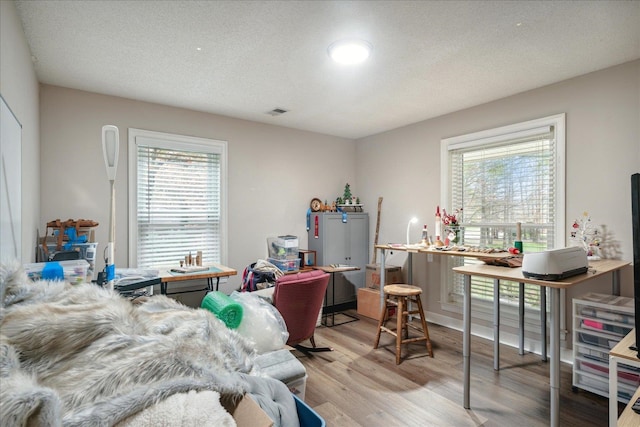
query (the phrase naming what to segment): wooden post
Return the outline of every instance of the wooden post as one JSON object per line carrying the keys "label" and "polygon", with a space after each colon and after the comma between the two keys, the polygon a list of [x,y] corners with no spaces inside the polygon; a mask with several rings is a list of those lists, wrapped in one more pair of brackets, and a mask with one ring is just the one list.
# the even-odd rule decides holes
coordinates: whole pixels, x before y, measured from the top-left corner
{"label": "wooden post", "polygon": [[379,197],[378,199],[377,214],[376,227],[374,241],[374,246],[372,260],[372,264],[376,264],[377,256],[377,251],[375,247],[378,243],[379,231],[380,225],[381,207],[383,199],[383,197]]}

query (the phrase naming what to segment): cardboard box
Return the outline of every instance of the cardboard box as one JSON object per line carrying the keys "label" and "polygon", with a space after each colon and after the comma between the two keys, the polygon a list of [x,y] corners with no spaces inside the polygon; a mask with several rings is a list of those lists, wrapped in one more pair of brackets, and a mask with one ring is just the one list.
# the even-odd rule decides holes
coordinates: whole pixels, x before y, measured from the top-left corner
{"label": "cardboard box", "polygon": [[357,313],[360,315],[371,318],[377,320],[379,319],[380,311],[380,292],[377,290],[369,288],[359,288],[357,292]]}
{"label": "cardboard box", "polygon": [[[379,289],[380,285],[380,264],[366,264],[366,271],[365,282],[367,288],[374,288]],[[389,265],[385,265],[385,285],[396,283],[403,283],[402,272],[401,267]]]}
{"label": "cardboard box", "polygon": [[231,402],[221,399],[221,403],[232,416],[238,427],[271,427],[275,424],[271,419],[249,395],[245,395],[242,399],[237,402]]}

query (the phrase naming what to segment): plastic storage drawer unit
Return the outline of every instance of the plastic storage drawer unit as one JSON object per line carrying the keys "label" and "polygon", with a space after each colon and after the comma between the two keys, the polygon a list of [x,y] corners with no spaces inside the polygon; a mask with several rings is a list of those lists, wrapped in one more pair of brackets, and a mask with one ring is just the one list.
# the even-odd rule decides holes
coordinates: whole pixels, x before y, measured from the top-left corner
{"label": "plastic storage drawer unit", "polygon": [[[573,300],[573,351],[574,355],[573,372],[573,387],[589,391],[605,397],[609,397],[609,351],[625,336],[630,332],[635,324],[633,298],[612,295],[589,293]],[[636,368],[620,363],[618,367],[618,400],[627,403],[640,384],[640,371]]]}

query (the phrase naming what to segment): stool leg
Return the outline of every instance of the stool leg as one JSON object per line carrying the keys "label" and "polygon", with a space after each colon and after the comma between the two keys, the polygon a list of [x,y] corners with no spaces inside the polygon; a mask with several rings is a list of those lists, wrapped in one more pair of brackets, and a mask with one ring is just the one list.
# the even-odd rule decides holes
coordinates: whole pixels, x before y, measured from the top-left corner
{"label": "stool leg", "polygon": [[416,298],[416,300],[418,307],[424,334],[426,338],[426,347],[428,351],[429,357],[433,357],[432,345],[429,336],[428,327],[426,321],[421,299],[419,294]]}
{"label": "stool leg", "polygon": [[383,297],[383,299],[384,303],[380,313],[376,337],[373,349],[377,349],[378,347],[381,334],[382,328],[386,320],[388,313],[388,308],[386,303],[387,299],[386,293]]}
{"label": "stool leg", "polygon": [[409,339],[409,320],[410,302],[410,298],[405,297],[404,300],[404,310],[402,314],[403,320],[403,340],[405,340]]}
{"label": "stool leg", "polygon": [[396,339],[396,364],[400,364],[401,352],[401,347],[403,331],[403,324],[405,316],[405,298],[399,296],[397,299],[398,304],[396,316],[397,316]]}

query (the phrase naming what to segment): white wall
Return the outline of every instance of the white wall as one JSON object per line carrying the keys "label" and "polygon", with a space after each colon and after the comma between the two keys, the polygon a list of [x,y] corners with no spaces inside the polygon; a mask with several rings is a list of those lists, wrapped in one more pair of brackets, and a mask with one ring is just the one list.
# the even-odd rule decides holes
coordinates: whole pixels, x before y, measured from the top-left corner
{"label": "white wall", "polygon": [[[361,198],[366,205],[373,206],[379,196],[384,196],[379,243],[405,241],[407,222],[414,215],[433,230],[435,208],[440,202],[440,141],[445,138],[566,112],[567,161],[566,166],[566,229],[587,210],[597,225],[605,224],[612,240],[619,244],[622,259],[632,261],[630,175],[640,171],[640,61],[635,61],[485,104],[421,122],[357,141],[356,167],[358,182],[364,184]],[[438,259],[429,265],[424,257],[414,257],[414,281],[425,289],[427,311],[450,316],[440,308],[440,278]],[[568,291],[567,311],[570,315],[571,297],[589,290],[608,293],[612,290],[608,278],[587,288],[575,288]],[[623,273],[622,295],[633,295],[631,268]],[[402,265],[406,261],[402,253],[391,256],[391,263]],[[415,239],[419,238],[420,226],[413,228]]]}
{"label": "white wall", "polygon": [[[415,215],[432,227],[434,210],[440,199],[440,139],[563,112],[567,114],[567,224],[587,210],[597,224],[607,224],[612,239],[619,242],[623,260],[631,260],[631,227],[629,175],[640,170],[640,61],[635,61],[500,100],[352,142],[343,139],[191,111],[44,85],[38,102],[38,88],[29,53],[13,3],[2,1],[0,5],[0,91],[23,124],[23,262],[33,260],[36,229],[44,230],[45,222],[57,218],[87,218],[99,220],[98,241],[107,242],[108,188],[101,152],[100,130],[103,123],[120,126],[122,144],[120,165],[126,165],[126,128],[131,127],[211,138],[229,140],[229,265],[241,271],[248,264],[266,253],[265,236],[284,233],[300,235],[302,248],[306,245],[305,213],[312,196],[330,200],[340,194],[347,181],[371,214],[371,234],[373,240],[377,197],[384,196],[379,242],[404,241],[407,220]],[[429,312],[448,315],[440,310],[439,272],[424,260],[414,263],[416,281],[425,287]],[[125,166],[120,166],[117,179],[117,243],[127,241],[127,175]],[[118,244],[116,265],[127,266],[127,247]],[[630,295],[631,270],[623,272],[623,294]],[[608,291],[608,282],[595,283],[594,290]],[[584,292],[583,288],[569,291],[568,304],[572,295]],[[233,278],[230,289],[239,284],[240,277]]]}
{"label": "white wall", "polygon": [[[98,220],[97,238],[100,257],[108,236],[109,188],[101,150],[101,128],[105,123],[119,126],[121,147],[116,182],[116,266],[128,266],[128,223],[127,214],[128,204],[127,181],[128,127],[228,141],[228,218],[229,252],[226,264],[239,272],[225,289],[229,291],[239,286],[241,273],[246,266],[267,254],[266,237],[284,234],[300,236],[300,247],[306,248],[306,212],[312,197],[331,200],[341,194],[346,182],[350,182],[355,195],[360,191],[355,175],[355,141],[182,109],[47,85],[41,86],[41,153],[40,164],[42,180],[40,224],[55,219],[82,218]],[[99,270],[105,265],[101,260],[95,267]]]}
{"label": "white wall", "polygon": [[31,55],[13,2],[0,1],[0,92],[22,126],[22,183],[22,204],[21,208],[22,216],[22,247],[21,262],[35,262],[35,246],[40,218],[40,206],[39,202],[40,192],[39,157],[39,128],[38,83],[31,60]]}

